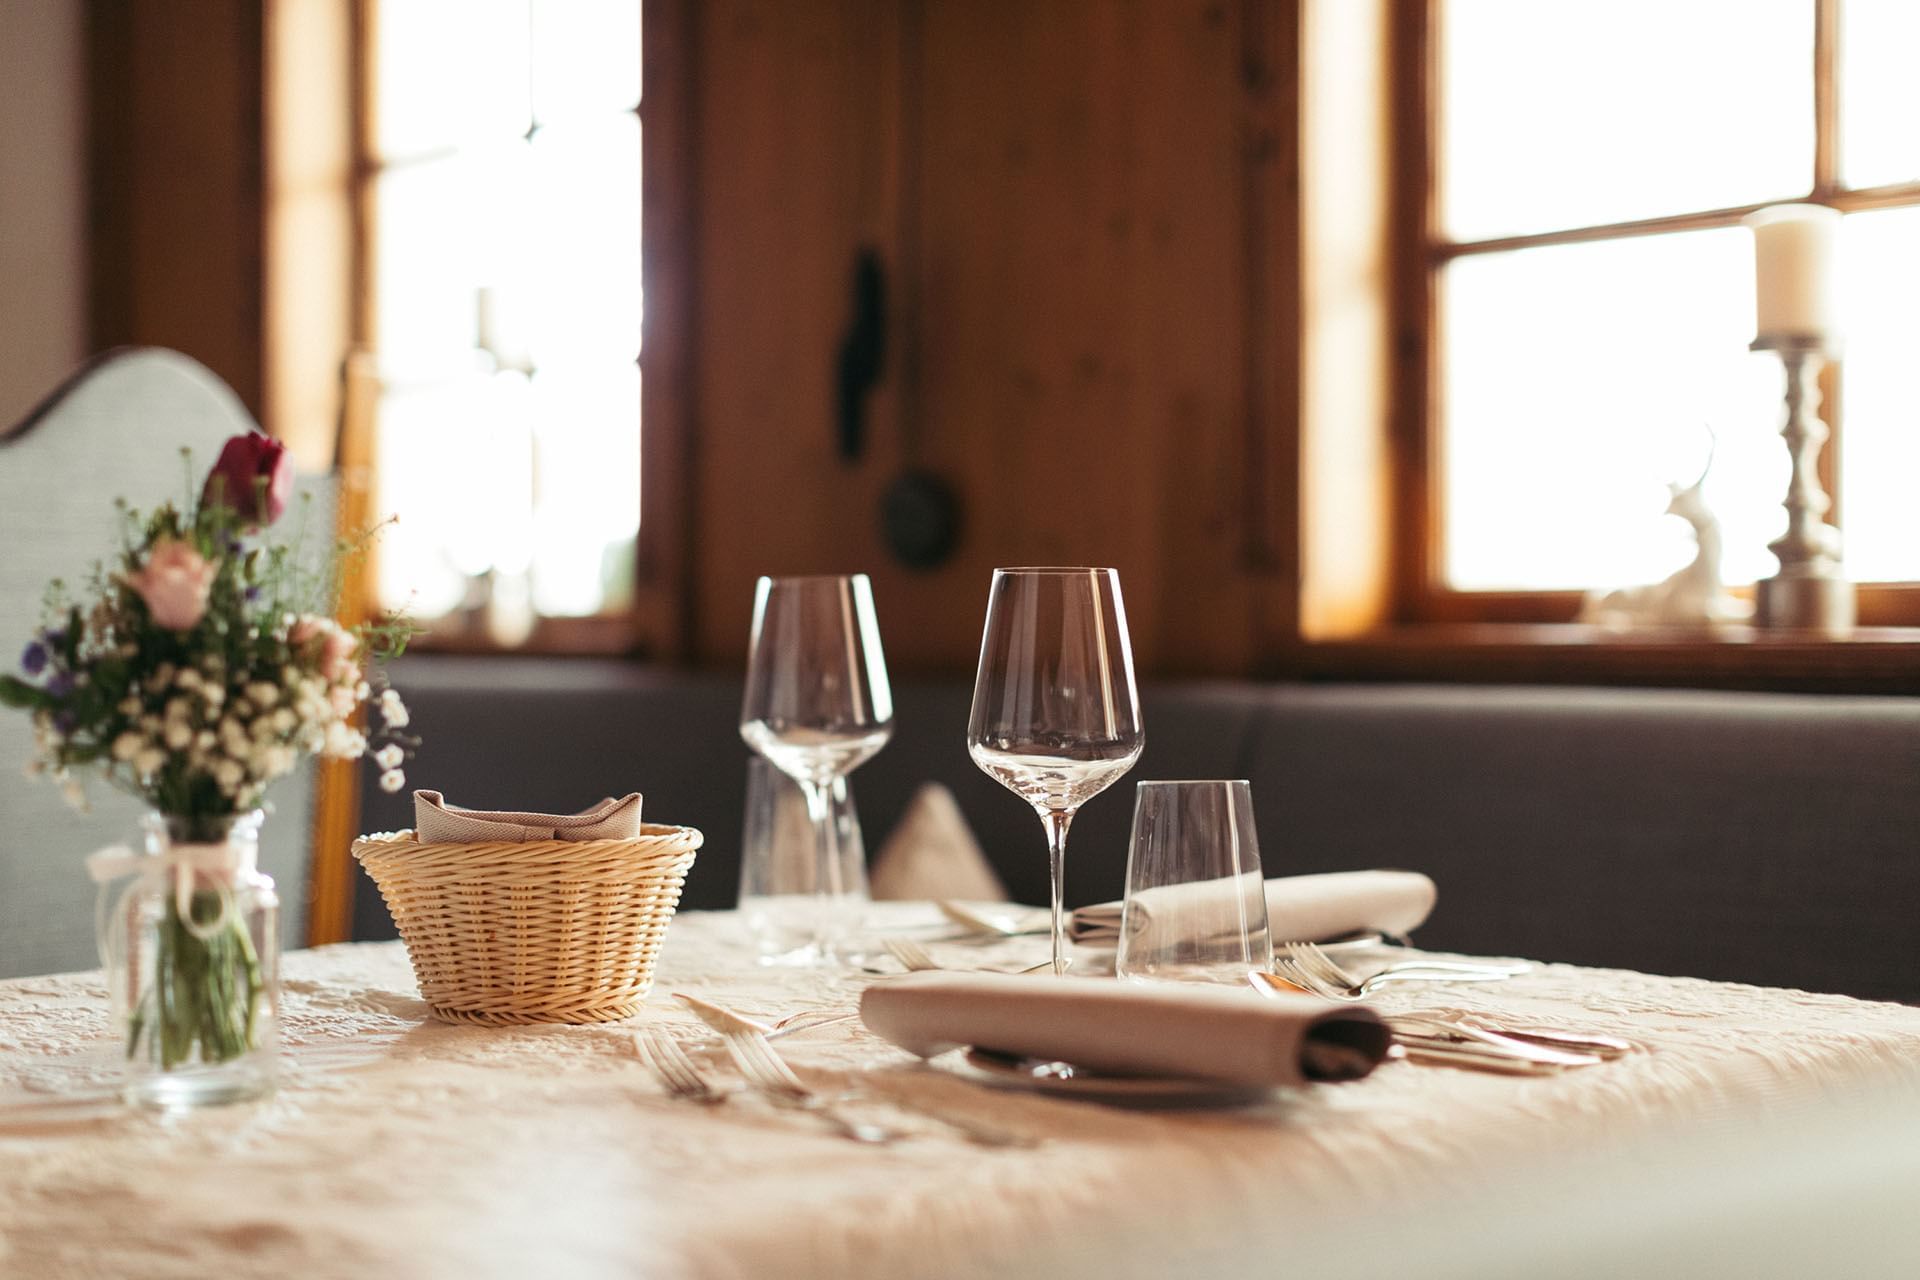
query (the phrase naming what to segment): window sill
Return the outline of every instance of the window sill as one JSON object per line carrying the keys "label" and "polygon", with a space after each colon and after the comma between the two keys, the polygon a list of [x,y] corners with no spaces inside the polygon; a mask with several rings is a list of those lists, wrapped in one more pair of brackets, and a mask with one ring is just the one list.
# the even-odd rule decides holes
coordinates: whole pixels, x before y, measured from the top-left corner
{"label": "window sill", "polygon": [[463,626],[457,616],[432,620],[409,643],[409,651],[466,655],[483,654],[532,654],[566,656],[622,657],[634,655],[641,647],[633,618],[627,615],[539,618],[526,638],[515,643],[502,643],[479,625]]}
{"label": "window sill", "polygon": [[1734,626],[1707,632],[1675,630],[1622,634],[1576,624],[1467,623],[1399,626],[1344,640],[1300,643],[1279,657],[1279,673],[1293,678],[1511,683],[1609,684],[1851,693],[1920,694],[1920,628],[1859,628],[1844,640]]}

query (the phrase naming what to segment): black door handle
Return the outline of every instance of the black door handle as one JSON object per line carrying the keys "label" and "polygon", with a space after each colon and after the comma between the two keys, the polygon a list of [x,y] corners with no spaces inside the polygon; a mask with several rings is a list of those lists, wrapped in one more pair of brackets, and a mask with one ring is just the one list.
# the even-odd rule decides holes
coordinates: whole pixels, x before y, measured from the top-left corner
{"label": "black door handle", "polygon": [[855,258],[852,283],[852,317],[837,354],[837,442],[842,459],[855,460],[863,453],[866,431],[866,400],[880,381],[884,367],[886,338],[885,285],[883,265],[878,253],[869,247],[861,247]]}

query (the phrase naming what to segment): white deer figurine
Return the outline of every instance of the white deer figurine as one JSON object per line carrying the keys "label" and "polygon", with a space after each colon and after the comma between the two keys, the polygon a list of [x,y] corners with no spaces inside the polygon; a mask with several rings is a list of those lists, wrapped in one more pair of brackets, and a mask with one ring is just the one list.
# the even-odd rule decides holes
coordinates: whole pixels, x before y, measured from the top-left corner
{"label": "white deer figurine", "polygon": [[1669,483],[1670,500],[1665,513],[1684,518],[1694,531],[1698,549],[1692,561],[1659,583],[1591,593],[1583,605],[1578,621],[1614,630],[1642,627],[1705,627],[1746,617],[1742,603],[1726,594],[1721,578],[1722,537],[1719,521],[1704,500],[1703,487],[1713,460],[1714,444],[1711,434],[1707,463],[1694,483],[1683,486]]}

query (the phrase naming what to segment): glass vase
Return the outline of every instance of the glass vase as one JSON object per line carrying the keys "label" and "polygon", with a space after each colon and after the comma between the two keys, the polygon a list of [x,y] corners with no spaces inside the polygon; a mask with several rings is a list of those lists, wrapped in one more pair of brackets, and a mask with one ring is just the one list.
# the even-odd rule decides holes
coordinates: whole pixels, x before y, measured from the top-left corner
{"label": "glass vase", "polygon": [[272,1088],[277,1054],[278,956],[278,899],[272,880],[258,870],[259,811],[237,816],[185,819],[155,812],[143,819],[143,850],[93,869],[101,884],[96,924],[101,955],[126,1068],[125,1097],[135,1104],[172,1108],[232,1102],[265,1094]]}

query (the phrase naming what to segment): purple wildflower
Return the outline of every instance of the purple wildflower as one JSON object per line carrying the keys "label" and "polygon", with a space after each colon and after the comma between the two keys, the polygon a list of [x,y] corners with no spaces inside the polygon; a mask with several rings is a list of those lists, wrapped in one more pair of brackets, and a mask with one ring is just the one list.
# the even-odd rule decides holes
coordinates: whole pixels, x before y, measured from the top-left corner
{"label": "purple wildflower", "polygon": [[39,641],[33,641],[26,646],[21,656],[20,665],[23,671],[30,677],[37,677],[46,667],[49,657],[48,647]]}
{"label": "purple wildflower", "polygon": [[71,735],[78,722],[76,714],[69,710],[63,710],[54,714],[53,721],[55,729],[64,736]]}
{"label": "purple wildflower", "polygon": [[250,585],[244,589],[243,595],[246,603],[256,603],[259,599],[261,595],[261,588],[257,585]]}
{"label": "purple wildflower", "polygon": [[46,691],[56,697],[64,697],[74,689],[74,680],[71,674],[65,671],[56,671],[47,683]]}

